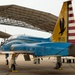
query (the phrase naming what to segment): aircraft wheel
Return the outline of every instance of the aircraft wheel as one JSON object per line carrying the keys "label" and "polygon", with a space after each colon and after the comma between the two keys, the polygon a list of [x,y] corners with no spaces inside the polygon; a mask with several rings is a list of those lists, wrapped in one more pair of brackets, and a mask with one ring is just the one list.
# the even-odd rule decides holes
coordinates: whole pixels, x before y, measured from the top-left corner
{"label": "aircraft wheel", "polygon": [[57,69],[61,68],[62,64],[59,62],[57,62],[56,65],[55,69]]}
{"label": "aircraft wheel", "polygon": [[8,59],[7,61],[6,59],[6,65],[10,64],[9,63]]}
{"label": "aircraft wheel", "polygon": [[16,70],[16,67],[13,63],[11,66],[11,70]]}

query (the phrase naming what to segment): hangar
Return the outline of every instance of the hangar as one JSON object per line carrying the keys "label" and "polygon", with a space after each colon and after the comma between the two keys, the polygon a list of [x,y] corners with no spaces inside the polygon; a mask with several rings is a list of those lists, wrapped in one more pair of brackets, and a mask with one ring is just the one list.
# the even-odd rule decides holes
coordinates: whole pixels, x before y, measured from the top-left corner
{"label": "hangar", "polygon": [[51,31],[52,32],[54,28],[55,24],[57,20],[57,16],[54,15],[50,13],[45,12],[32,9],[20,6],[14,5],[7,5],[3,6],[0,6],[0,24],[2,24],[9,25],[10,27],[10,25],[17,26],[28,28],[39,30],[42,30],[47,32]]}

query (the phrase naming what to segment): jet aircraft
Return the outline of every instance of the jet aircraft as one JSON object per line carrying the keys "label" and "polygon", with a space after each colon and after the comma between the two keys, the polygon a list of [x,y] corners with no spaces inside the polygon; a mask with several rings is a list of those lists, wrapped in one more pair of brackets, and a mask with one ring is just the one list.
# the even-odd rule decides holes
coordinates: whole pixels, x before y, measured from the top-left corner
{"label": "jet aircraft", "polygon": [[[1,47],[1,51],[0,52],[1,54],[5,54],[6,58],[6,64],[10,66],[8,67],[12,70],[15,70],[16,69],[15,58],[18,57],[19,54],[23,54],[25,59],[26,60],[30,60],[30,59],[29,55],[33,55],[34,59],[35,61],[35,59],[38,60],[40,58],[45,57],[56,56],[57,58],[57,62],[56,66],[57,64],[56,68],[60,68],[62,66],[61,61],[61,57],[64,56],[75,56],[75,38],[74,34],[75,36],[74,30],[75,32],[75,23],[73,11],[72,5],[72,1],[70,0],[65,2],[64,2],[61,10],[57,21],[52,35],[51,37],[46,39],[42,38],[32,37],[23,35],[17,36],[13,36],[15,37],[11,36]],[[8,59],[8,58],[10,54],[12,55],[11,58],[10,62]]]}

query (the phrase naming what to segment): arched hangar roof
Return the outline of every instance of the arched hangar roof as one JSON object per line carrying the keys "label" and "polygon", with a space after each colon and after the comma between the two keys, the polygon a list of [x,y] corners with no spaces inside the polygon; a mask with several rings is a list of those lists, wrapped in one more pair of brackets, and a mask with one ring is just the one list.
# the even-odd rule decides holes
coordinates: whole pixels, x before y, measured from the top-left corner
{"label": "arched hangar roof", "polygon": [[57,17],[54,15],[50,13],[46,13],[46,12],[36,10],[24,7],[15,5],[7,5],[3,6],[0,6],[0,23],[3,24],[17,26],[28,28],[34,29],[48,31],[46,32],[53,31],[55,24],[57,20]]}

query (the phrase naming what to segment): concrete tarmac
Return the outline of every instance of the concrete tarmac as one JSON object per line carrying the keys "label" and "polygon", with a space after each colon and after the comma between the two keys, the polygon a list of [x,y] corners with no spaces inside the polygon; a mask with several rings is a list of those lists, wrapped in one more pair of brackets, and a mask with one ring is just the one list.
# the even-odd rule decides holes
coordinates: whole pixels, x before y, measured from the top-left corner
{"label": "concrete tarmac", "polygon": [[57,58],[49,58],[51,59],[45,58],[43,59],[40,64],[35,65],[34,63],[33,65],[33,59],[30,61],[24,61],[24,59],[22,55],[18,55],[20,56],[16,59],[17,66],[16,69],[17,67],[17,72],[11,72],[8,67],[8,66],[5,65],[5,56],[4,55],[0,55],[0,75],[68,75],[66,74],[71,75],[75,75],[75,63],[67,64],[69,63],[63,63],[62,65],[62,69],[56,70],[55,68],[54,70],[56,59]]}

